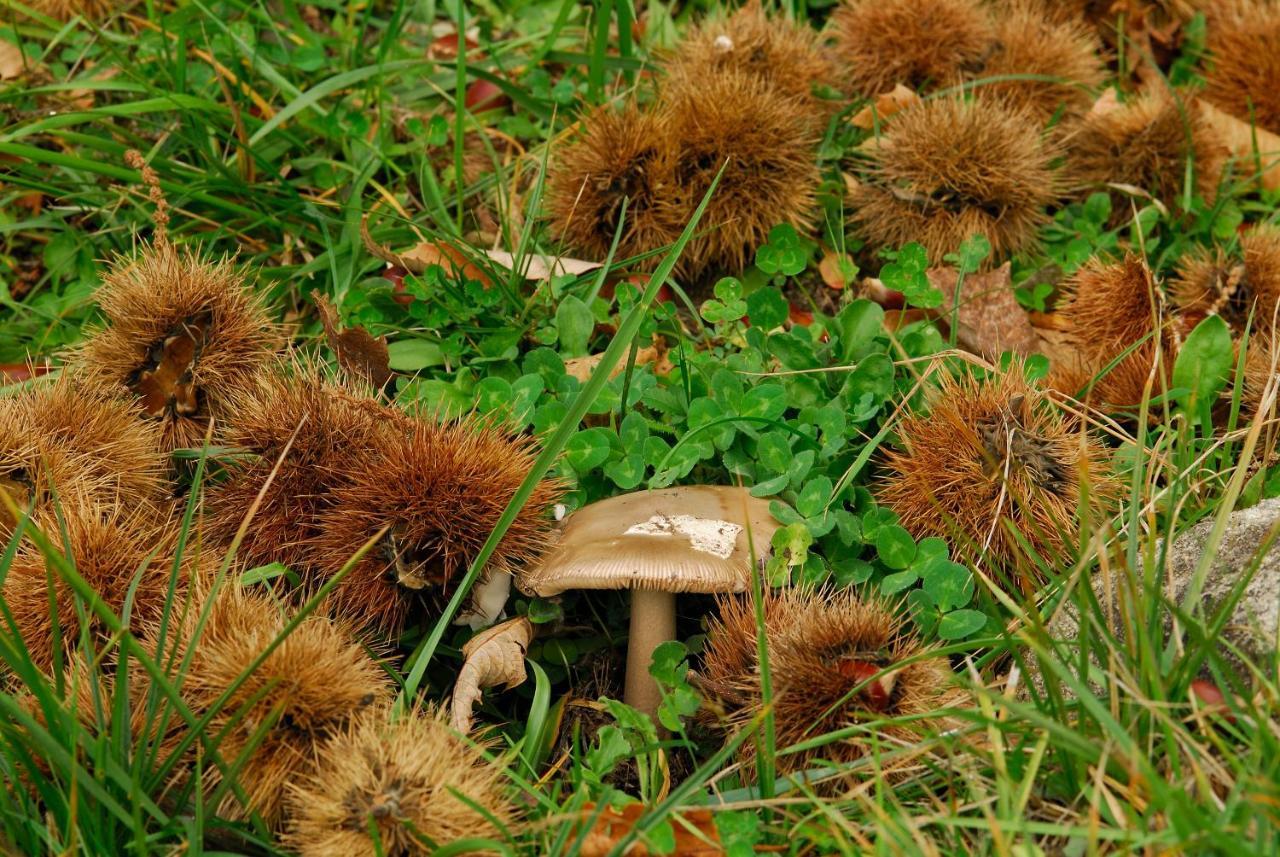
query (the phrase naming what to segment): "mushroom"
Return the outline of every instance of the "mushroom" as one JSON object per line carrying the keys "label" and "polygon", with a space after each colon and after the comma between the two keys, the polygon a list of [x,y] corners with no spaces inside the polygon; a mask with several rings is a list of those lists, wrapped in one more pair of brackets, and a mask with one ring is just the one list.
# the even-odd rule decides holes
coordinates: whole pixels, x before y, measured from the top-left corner
{"label": "mushroom", "polygon": [[517,586],[526,593],[546,597],[574,589],[632,589],[624,702],[653,716],[661,701],[661,691],[649,673],[652,654],[661,643],[675,638],[675,594],[680,592],[721,593],[745,591],[751,579],[752,560],[763,561],[770,552],[772,535],[780,526],[769,513],[769,501],[751,496],[746,488],[719,486],[687,486],[630,493],[591,504],[571,514],[543,561],[519,575]]}

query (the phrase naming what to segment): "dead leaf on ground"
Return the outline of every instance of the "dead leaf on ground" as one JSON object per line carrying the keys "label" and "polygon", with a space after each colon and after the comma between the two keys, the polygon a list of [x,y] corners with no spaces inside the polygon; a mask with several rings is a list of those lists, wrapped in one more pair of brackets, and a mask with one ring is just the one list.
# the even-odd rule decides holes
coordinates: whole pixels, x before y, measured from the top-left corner
{"label": "dead leaf on ground", "polygon": [[7,363],[0,365],[0,385],[15,384],[45,375],[52,371],[52,366],[47,363]]}
{"label": "dead leaf on ground", "polygon": [[849,121],[856,127],[867,130],[872,130],[887,118],[904,109],[920,102],[920,96],[913,90],[899,82],[892,90],[876,96],[873,101],[851,117]]}
{"label": "dead leaf on ground", "polygon": [[[580,275],[602,267],[601,263],[563,257],[556,257],[533,254],[528,254],[519,260],[520,267],[519,271],[526,279],[538,281],[548,279],[553,276],[572,275]],[[489,250],[484,252],[488,258],[510,270],[517,271],[517,262],[513,254],[505,251]]]}
{"label": "dead leaf on ground", "polygon": [[[673,369],[673,365],[667,357],[665,342],[658,337],[654,337],[654,345],[637,349],[635,360],[635,366],[652,365],[655,375],[665,375]],[[584,383],[591,377],[604,355],[601,353],[565,360],[566,373]],[[620,360],[610,372],[610,378],[616,377],[626,369],[626,360]]]}
{"label": "dead leaf on ground", "polygon": [[465,251],[453,242],[447,241],[424,242],[400,254],[394,252],[375,241],[368,229],[368,214],[361,220],[361,236],[366,249],[373,255],[394,266],[413,273],[421,274],[433,265],[439,265],[456,277],[477,281],[486,287],[493,286],[492,279],[480,268],[471,261],[478,253],[472,247]]}
{"label": "dead leaf on ground", "polygon": [[829,250],[824,255],[819,265],[819,272],[824,284],[833,289],[843,290],[852,282],[857,272],[857,266],[847,254]]}
{"label": "dead leaf on ground", "polygon": [[1113,86],[1104,90],[1094,102],[1088,114],[1089,118],[1099,118],[1122,108],[1117,89]]}
{"label": "dead leaf on ground", "polygon": [[[1016,300],[1012,284],[1010,263],[1006,263],[993,271],[966,274],[961,285],[955,319],[958,323],[956,340],[959,347],[993,360],[1006,350],[1023,356],[1035,350],[1038,340],[1027,313]],[[954,268],[934,268],[927,272],[931,284],[943,293],[943,305],[938,311],[941,317],[951,320],[958,275]]]}
{"label": "dead leaf on ground", "polygon": [[1219,141],[1233,156],[1238,169],[1250,174],[1255,165],[1260,162],[1262,171],[1258,177],[1263,187],[1269,190],[1280,189],[1280,136],[1263,128],[1240,119],[1203,100],[1196,100],[1195,105],[1207,126],[1212,128]]}
{"label": "dead leaf on ground", "polygon": [[[718,837],[712,812],[704,808],[695,808],[668,816],[675,838],[675,850],[663,852],[671,857],[710,857],[726,853]],[[644,804],[637,802],[626,805],[621,811],[605,806],[581,842],[580,857],[605,857],[627,836],[646,811]],[[640,837],[623,852],[628,857],[646,857],[652,853]],[[583,822],[590,822],[597,811],[595,804],[588,803],[584,808]]]}
{"label": "dead leaf on ground", "polygon": [[337,311],[327,298],[317,293],[314,297],[329,346],[336,354],[340,365],[344,370],[371,383],[376,388],[381,389],[393,375],[389,367],[389,352],[385,337],[374,337],[362,327],[340,329]]}
{"label": "dead leaf on ground", "polygon": [[464,664],[458,675],[451,703],[451,726],[463,734],[469,733],[472,726],[474,707],[481,701],[484,689],[502,685],[508,690],[526,681],[524,659],[533,635],[533,626],[526,617],[517,617],[480,633],[463,646]]}
{"label": "dead leaf on ground", "polygon": [[0,41],[0,80],[8,80],[20,77],[27,68],[22,52],[18,45],[5,41]]}

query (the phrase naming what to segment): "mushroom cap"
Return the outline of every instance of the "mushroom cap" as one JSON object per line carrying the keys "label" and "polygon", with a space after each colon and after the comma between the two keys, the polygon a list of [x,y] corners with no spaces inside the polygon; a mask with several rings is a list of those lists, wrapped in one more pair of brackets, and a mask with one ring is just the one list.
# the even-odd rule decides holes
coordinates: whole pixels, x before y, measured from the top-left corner
{"label": "mushroom cap", "polygon": [[549,596],[573,589],[639,589],[672,592],[722,593],[744,591],[750,580],[752,556],[759,562],[771,553],[771,538],[780,525],[769,512],[769,500],[751,496],[746,488],[722,486],[685,486],[635,492],[589,504],[571,515],[544,560],[518,577],[517,586],[530,595]]}

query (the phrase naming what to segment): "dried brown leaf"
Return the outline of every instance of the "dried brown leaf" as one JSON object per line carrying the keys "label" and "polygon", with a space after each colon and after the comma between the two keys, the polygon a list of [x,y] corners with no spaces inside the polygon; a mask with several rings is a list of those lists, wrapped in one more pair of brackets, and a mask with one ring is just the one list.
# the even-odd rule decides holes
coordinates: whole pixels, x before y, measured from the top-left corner
{"label": "dried brown leaf", "polygon": [[920,102],[920,96],[913,90],[899,82],[892,90],[882,93],[848,120],[856,127],[867,130],[872,130],[886,119],[901,110]]}
{"label": "dried brown leaf", "polygon": [[[1017,302],[1012,284],[1010,263],[991,271],[967,274],[962,281],[955,320],[959,323],[956,338],[960,347],[988,358],[996,358],[1005,350],[1024,355],[1034,351],[1038,340],[1027,313]],[[942,292],[944,300],[940,313],[942,318],[951,320],[958,275],[954,268],[934,268],[927,272],[931,284]]]}
{"label": "dried brown leaf", "polygon": [[483,689],[502,685],[509,689],[526,681],[524,658],[533,635],[533,626],[526,617],[517,617],[478,634],[463,646],[464,663],[457,680],[451,704],[451,726],[463,734],[470,732],[474,707],[481,701]]}
{"label": "dried brown leaf", "polygon": [[847,254],[841,253],[832,250],[825,253],[819,265],[819,273],[824,283],[832,289],[843,290],[852,282],[857,270],[856,266]]}
{"label": "dried brown leaf", "polygon": [[382,388],[393,375],[389,367],[389,355],[386,337],[373,337],[364,327],[340,328],[337,311],[327,298],[316,292],[315,299],[328,343],[337,356],[340,366],[352,375],[368,381],[376,388]]}
{"label": "dried brown leaf", "polygon": [[22,75],[26,68],[26,64],[20,47],[8,41],[0,41],[0,80],[5,80],[17,78]]}
{"label": "dried brown leaf", "polygon": [[[627,835],[647,810],[641,802],[627,804],[621,811],[608,807],[598,810],[595,804],[587,803],[583,811],[583,821],[589,821],[599,812],[591,828],[583,839],[579,854],[583,857],[606,857]],[[712,812],[703,808],[687,810],[670,818],[675,840],[675,849],[665,853],[672,857],[710,857],[726,853],[718,837]],[[629,857],[645,857],[653,853],[638,837],[623,853]]]}
{"label": "dried brown leaf", "polygon": [[[673,367],[666,355],[665,342],[655,336],[654,345],[638,349],[636,353],[635,366],[653,365],[655,375],[664,375],[670,372]],[[566,373],[584,383],[590,378],[603,357],[603,353],[565,360]],[[610,378],[616,377],[626,369],[626,361],[619,361],[610,372]]]}
{"label": "dried brown leaf", "polygon": [[1257,162],[1261,163],[1260,183],[1268,190],[1280,189],[1280,136],[1266,129],[1237,118],[1223,111],[1206,101],[1197,99],[1196,105],[1206,125],[1218,138],[1220,143],[1235,157],[1238,168],[1247,171]]}

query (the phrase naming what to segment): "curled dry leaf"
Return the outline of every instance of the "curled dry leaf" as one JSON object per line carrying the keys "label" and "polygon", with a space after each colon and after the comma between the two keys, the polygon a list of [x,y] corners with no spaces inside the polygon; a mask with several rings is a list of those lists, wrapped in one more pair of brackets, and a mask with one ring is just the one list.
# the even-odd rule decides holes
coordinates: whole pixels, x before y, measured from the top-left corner
{"label": "curled dry leaf", "polygon": [[[617,810],[607,806],[599,810],[594,803],[585,804],[583,812],[583,822],[593,822],[592,826],[582,839],[579,854],[583,857],[602,857],[614,853],[614,849],[630,832],[646,811],[644,804],[636,802]],[[704,808],[694,808],[670,817],[675,843],[674,850],[660,852],[673,857],[709,857],[726,853],[720,841],[711,811]],[[655,853],[649,849],[640,836],[623,852],[628,857],[643,857]]]}
{"label": "curled dry leaf", "polygon": [[880,94],[869,104],[864,107],[848,120],[856,127],[867,130],[873,130],[877,124],[903,109],[920,102],[920,96],[910,88],[900,83],[891,90]]}
{"label": "curled dry leaf", "polygon": [[340,329],[337,311],[327,298],[316,292],[315,300],[328,343],[337,356],[340,366],[354,376],[366,380],[380,390],[393,375],[389,367],[389,355],[386,337],[374,337],[362,327]]}
{"label": "curled dry leaf", "polygon": [[[653,365],[654,375],[664,375],[670,372],[673,366],[667,356],[666,343],[660,338],[655,336],[653,345],[636,350],[635,366]],[[584,383],[590,378],[603,357],[603,353],[565,360],[566,373]],[[616,377],[626,369],[626,361],[619,361],[610,372],[610,378]]]}
{"label": "curled dry leaf", "polygon": [[524,617],[517,617],[478,634],[463,646],[464,663],[457,679],[451,704],[451,726],[463,735],[471,730],[474,706],[481,701],[484,689],[500,685],[510,689],[526,681],[524,658],[533,635],[533,625]]}

